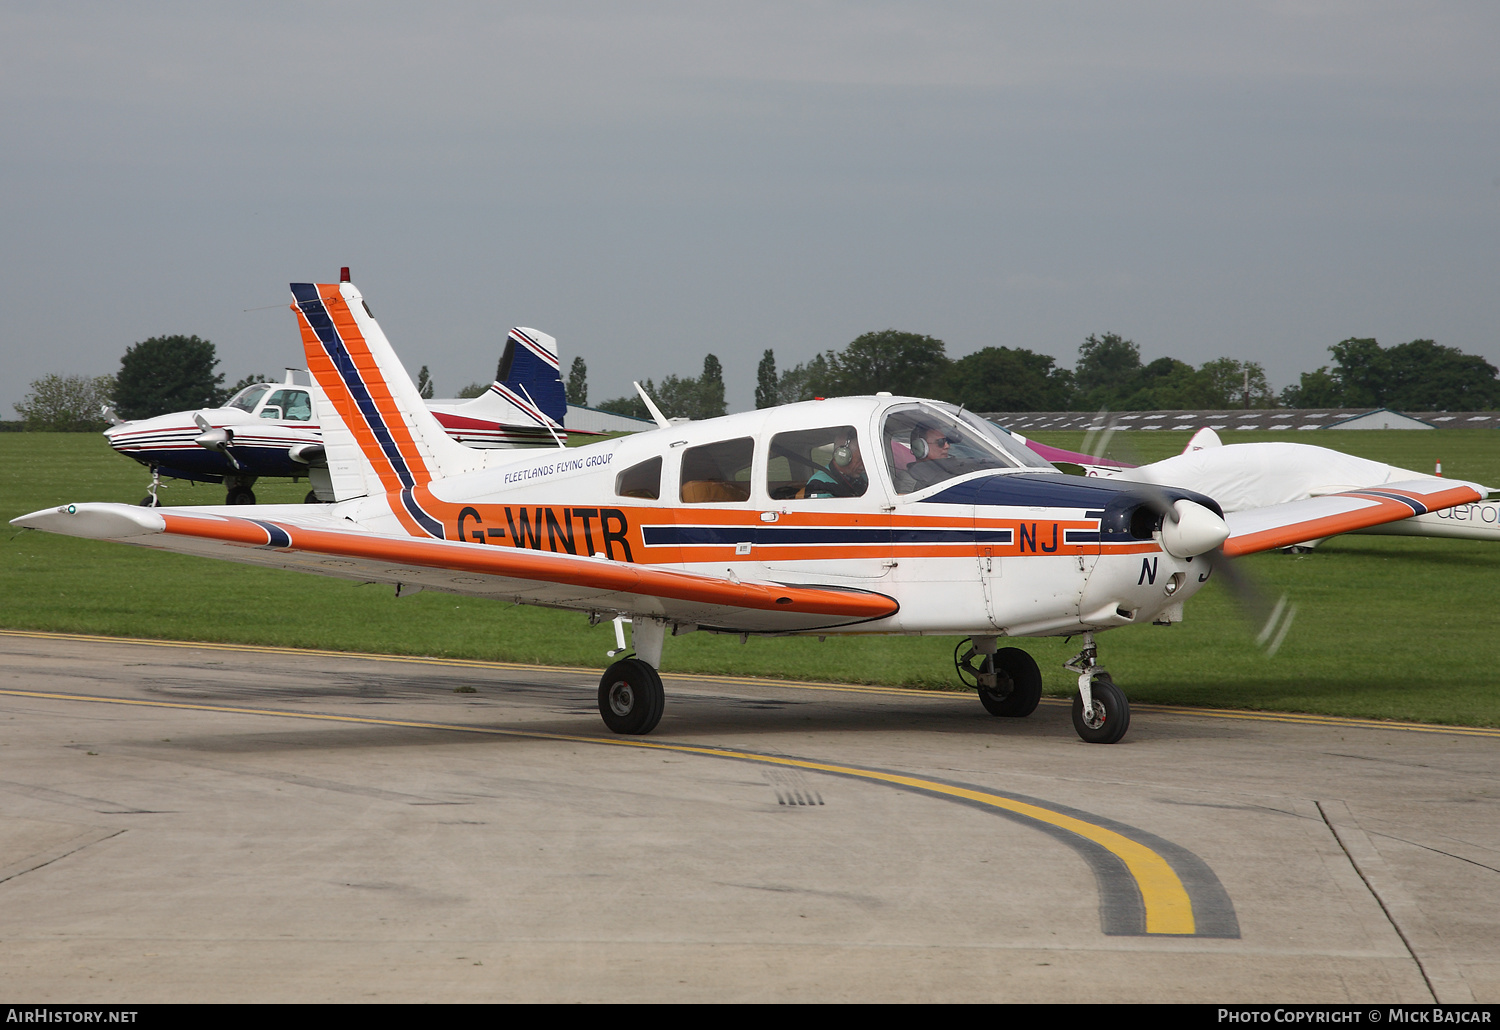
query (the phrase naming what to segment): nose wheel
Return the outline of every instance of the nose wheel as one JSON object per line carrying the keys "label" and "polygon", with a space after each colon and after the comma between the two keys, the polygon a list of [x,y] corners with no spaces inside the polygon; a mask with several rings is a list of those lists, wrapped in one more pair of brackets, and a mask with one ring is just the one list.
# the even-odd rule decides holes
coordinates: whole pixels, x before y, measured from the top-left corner
{"label": "nose wheel", "polygon": [[1097,650],[1092,633],[1084,633],[1084,649],[1063,667],[1078,674],[1079,694],[1074,700],[1072,718],[1075,729],[1082,740],[1091,743],[1112,744],[1118,742],[1128,730],[1130,718],[1129,703],[1124,693],[1113,681],[1108,673],[1097,665]]}
{"label": "nose wheel", "polygon": [[1130,717],[1128,699],[1106,672],[1094,675],[1090,688],[1090,699],[1086,707],[1082,693],[1074,699],[1072,718],[1075,730],[1085,742],[1111,744],[1120,740],[1128,729]]}

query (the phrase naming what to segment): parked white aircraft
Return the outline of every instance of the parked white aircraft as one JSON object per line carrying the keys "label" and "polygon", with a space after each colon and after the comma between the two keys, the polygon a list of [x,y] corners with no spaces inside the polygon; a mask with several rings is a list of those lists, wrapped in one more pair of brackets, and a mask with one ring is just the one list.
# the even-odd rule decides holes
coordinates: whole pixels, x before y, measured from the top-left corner
{"label": "parked white aircraft", "polygon": [[[1410,517],[1353,531],[1372,534],[1500,540],[1500,504],[1482,499],[1492,493],[1491,488],[1404,469],[1313,445],[1284,442],[1237,443],[1225,446],[1213,429],[1203,428],[1192,437],[1183,453],[1151,464],[1136,467],[1088,463],[1083,466],[1088,477],[1187,487],[1213,497],[1227,513],[1360,489],[1373,490],[1395,482],[1463,483],[1481,492],[1481,499],[1438,511],[1414,509]],[[1297,542],[1297,547],[1313,547],[1325,537]]]}
{"label": "parked white aircraft", "polygon": [[309,369],[330,402],[322,428],[335,504],[153,509],[110,503],[69,503],[12,520],[21,527],[394,585],[398,595],[423,588],[579,611],[593,621],[630,617],[635,654],[608,667],[597,689],[600,715],[615,733],[650,733],[664,712],[660,666],[666,637],[699,631],[749,635],[898,633],[969,636],[973,645],[961,663],[973,672],[984,709],[997,716],[1029,716],[1042,693],[1040,671],[1025,650],[998,646],[1002,637],[1082,635],[1083,650],[1066,666],[1079,676],[1072,722],[1084,741],[1113,744],[1129,727],[1129,703],[1098,662],[1094,633],[1111,627],[1180,620],[1182,605],[1226,558],[1404,517],[1416,506],[1435,510],[1480,499],[1473,487],[1453,482],[1407,482],[1223,515],[1215,501],[1188,490],[1065,476],[985,421],[945,403],[884,395],[813,401],[682,424],[659,418],[660,429],[548,453],[469,449],[452,441],[425,406],[357,290],[346,284],[292,284]]}
{"label": "parked white aircraft", "polygon": [[[142,505],[156,506],[159,477],[225,484],[227,504],[255,504],[254,485],[260,477],[308,478],[313,488],[306,501],[331,501],[319,419],[327,404],[320,402],[318,386],[297,386],[289,369],[284,384],[258,383],[242,389],[221,408],[175,412],[141,420],[116,422],[104,433],[112,448],[152,469],[152,482]],[[560,376],[557,340],[544,332],[520,327],[510,330],[493,384],[476,399],[429,400],[426,404],[449,435],[462,444],[474,448],[559,447],[566,440],[566,396]]]}

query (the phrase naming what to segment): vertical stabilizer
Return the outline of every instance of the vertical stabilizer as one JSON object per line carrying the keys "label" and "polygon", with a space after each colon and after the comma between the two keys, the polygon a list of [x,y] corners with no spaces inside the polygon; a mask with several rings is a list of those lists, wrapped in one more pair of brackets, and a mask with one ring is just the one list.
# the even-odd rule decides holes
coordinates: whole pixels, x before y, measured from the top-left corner
{"label": "vertical stabilizer", "polygon": [[566,391],[560,376],[560,363],[556,338],[531,328],[517,327],[510,331],[497,371],[495,383],[491,389],[510,402],[527,418],[539,425],[558,429],[562,428],[567,409]]}
{"label": "vertical stabilizer", "polygon": [[348,282],[336,284],[291,284],[309,370],[328,402],[319,410],[325,450],[337,497],[344,499],[348,490],[362,489],[367,495],[396,494],[401,499],[392,505],[404,525],[414,534],[443,536],[442,526],[421,510],[412,493],[433,480],[486,467],[483,453],[466,448],[451,440],[426,405],[356,288]]}

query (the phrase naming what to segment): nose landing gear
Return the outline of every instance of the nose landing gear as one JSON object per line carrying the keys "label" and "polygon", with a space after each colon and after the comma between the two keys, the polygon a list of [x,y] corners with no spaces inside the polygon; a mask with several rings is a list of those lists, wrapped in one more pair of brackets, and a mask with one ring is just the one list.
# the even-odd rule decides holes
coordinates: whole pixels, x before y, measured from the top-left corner
{"label": "nose landing gear", "polygon": [[1109,744],[1118,742],[1129,728],[1130,715],[1128,700],[1106,671],[1097,665],[1097,649],[1092,632],[1084,635],[1084,648],[1063,666],[1078,674],[1079,693],[1073,703],[1072,720],[1078,735],[1086,742]]}

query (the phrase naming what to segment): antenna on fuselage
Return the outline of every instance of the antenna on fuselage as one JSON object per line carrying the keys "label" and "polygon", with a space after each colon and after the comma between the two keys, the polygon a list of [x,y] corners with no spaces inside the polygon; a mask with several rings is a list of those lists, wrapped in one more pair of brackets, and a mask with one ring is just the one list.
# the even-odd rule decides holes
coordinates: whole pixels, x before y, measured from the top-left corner
{"label": "antenna on fuselage", "polygon": [[[561,449],[565,448],[565,445],[558,435],[552,428],[551,420],[543,411],[543,416],[546,420],[544,426],[552,436],[558,447]],[[520,390],[525,395],[528,402],[541,411],[523,384],[518,384]]]}
{"label": "antenna on fuselage", "polygon": [[637,381],[633,381],[633,385],[642,399],[659,427],[663,429],[672,428],[672,423],[664,415],[647,393]]}

